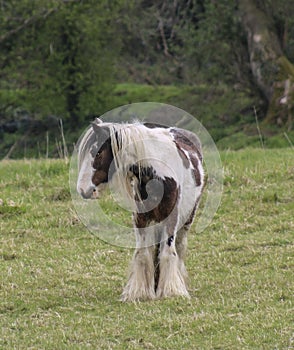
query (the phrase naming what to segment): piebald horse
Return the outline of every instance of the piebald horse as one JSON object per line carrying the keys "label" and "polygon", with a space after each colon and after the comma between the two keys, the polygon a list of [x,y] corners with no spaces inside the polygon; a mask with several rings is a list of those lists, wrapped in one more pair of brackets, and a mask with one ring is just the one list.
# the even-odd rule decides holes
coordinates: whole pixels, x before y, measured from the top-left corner
{"label": "piebald horse", "polygon": [[79,171],[77,183],[77,190],[84,199],[98,199],[104,186],[112,183],[112,188],[116,189],[131,207],[136,241],[136,247],[130,268],[128,280],[123,290],[121,300],[126,301],[148,300],[158,298],[174,296],[182,296],[189,297],[187,286],[187,272],[184,264],[184,260],[187,248],[187,233],[193,221],[204,186],[204,175],[201,145],[197,136],[193,133],[183,129],[148,123],[137,122],[124,124],[104,122],[97,118],[92,124],[83,137],[78,147],[78,163]]}

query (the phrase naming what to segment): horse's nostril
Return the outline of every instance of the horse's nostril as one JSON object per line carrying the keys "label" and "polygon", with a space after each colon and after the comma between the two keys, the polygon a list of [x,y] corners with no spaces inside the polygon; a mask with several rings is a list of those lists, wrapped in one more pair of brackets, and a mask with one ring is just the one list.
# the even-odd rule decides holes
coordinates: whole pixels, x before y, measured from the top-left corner
{"label": "horse's nostril", "polygon": [[94,192],[96,192],[96,189],[94,188],[90,188],[86,191],[85,191],[81,188],[80,187],[80,192],[81,196],[85,199],[87,199],[91,198]]}

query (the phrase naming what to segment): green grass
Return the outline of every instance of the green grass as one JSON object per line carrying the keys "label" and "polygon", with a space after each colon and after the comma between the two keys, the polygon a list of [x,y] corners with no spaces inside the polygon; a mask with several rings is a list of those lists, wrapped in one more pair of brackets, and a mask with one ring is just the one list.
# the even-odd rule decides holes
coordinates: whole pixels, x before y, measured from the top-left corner
{"label": "green grass", "polygon": [[178,298],[138,303],[121,303],[119,299],[132,251],[109,245],[92,236],[79,221],[73,208],[68,188],[68,166],[61,160],[0,161],[0,349],[218,349],[291,349],[294,345],[293,279],[294,185],[294,154],[292,149],[272,150],[246,149],[238,152],[230,151],[222,153],[225,177],[222,203],[211,225],[203,232],[196,234],[194,230],[190,231],[187,264],[190,277],[190,300]]}

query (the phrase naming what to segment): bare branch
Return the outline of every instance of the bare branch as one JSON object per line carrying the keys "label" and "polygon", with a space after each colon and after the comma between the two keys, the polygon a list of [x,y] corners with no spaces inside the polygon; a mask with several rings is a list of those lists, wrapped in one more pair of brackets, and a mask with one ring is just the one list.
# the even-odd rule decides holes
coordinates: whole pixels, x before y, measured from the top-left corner
{"label": "bare branch", "polygon": [[158,23],[159,21],[158,26],[162,41],[164,49],[164,52],[165,56],[170,57],[171,57],[171,53],[170,55],[169,51],[165,35],[164,31],[164,27],[162,19],[158,16],[157,15]]}

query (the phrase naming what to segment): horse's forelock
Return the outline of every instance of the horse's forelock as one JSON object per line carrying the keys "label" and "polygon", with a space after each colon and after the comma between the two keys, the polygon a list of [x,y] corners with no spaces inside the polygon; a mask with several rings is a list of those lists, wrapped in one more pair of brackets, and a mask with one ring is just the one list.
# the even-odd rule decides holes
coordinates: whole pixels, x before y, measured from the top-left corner
{"label": "horse's forelock", "polygon": [[93,145],[97,144],[98,149],[102,148],[101,147],[109,137],[112,137],[111,132],[112,128],[110,123],[103,123],[98,117],[92,124],[91,122],[91,127],[87,130],[80,143],[78,147],[78,159],[79,169],[81,169],[82,164],[85,159],[89,154]]}
{"label": "horse's forelock", "polygon": [[79,170],[81,169],[83,161],[88,155],[92,146],[94,143],[96,139],[95,133],[94,132],[92,128],[89,128],[83,137],[78,146],[78,164]]}

